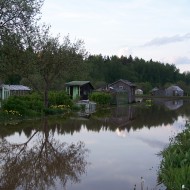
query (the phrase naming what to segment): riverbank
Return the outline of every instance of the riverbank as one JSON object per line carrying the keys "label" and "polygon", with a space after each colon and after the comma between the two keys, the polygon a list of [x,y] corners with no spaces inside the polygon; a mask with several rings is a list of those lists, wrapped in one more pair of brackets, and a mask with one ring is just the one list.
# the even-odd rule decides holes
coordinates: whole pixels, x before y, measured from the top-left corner
{"label": "riverbank", "polygon": [[186,126],[185,130],[181,133],[180,132],[177,136],[170,139],[170,143],[168,147],[163,150],[160,154],[162,157],[162,161],[160,167],[159,174],[159,178],[162,183],[169,189],[177,190],[182,189],[190,189],[190,177],[189,179],[190,173],[190,148],[189,150],[190,144],[190,123],[186,121]]}
{"label": "riverbank", "polygon": [[[10,99],[4,104],[0,111],[0,124],[4,124],[7,125],[9,124],[14,125],[19,122],[25,120],[36,120],[43,118],[47,116],[56,116],[54,115],[65,117],[70,114],[74,113],[80,110],[81,110],[82,116],[87,113],[89,115],[89,111],[85,106],[86,102],[81,103],[77,104],[73,102],[63,93],[64,94],[54,94],[52,99],[51,97],[50,100],[50,105],[48,108],[44,108],[42,99],[37,94],[33,94],[28,96],[20,97],[10,97]],[[161,102],[173,100],[190,100],[190,97],[170,97],[142,95],[139,95],[135,97],[141,99],[149,105],[149,102],[146,102],[151,100],[150,105],[152,105],[152,102],[156,101],[156,102],[160,101]],[[95,108],[93,105],[93,112],[95,112],[95,109],[97,110],[105,110],[110,109],[114,106],[113,105],[109,105],[106,101],[106,105],[97,104]],[[134,104],[127,104],[130,105],[134,105],[138,104],[137,102]],[[103,113],[104,111],[100,112]]]}

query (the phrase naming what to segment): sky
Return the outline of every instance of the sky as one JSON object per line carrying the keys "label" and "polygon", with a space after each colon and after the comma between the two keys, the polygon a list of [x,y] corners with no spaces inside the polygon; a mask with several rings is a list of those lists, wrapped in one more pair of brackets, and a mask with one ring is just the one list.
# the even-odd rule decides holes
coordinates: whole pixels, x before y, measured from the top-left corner
{"label": "sky", "polygon": [[42,9],[42,17],[41,22],[51,25],[51,32],[53,36],[59,35],[62,37],[69,35],[72,41],[79,39],[84,41],[86,50],[91,54],[95,54],[125,56],[129,56],[141,58],[148,60],[158,61],[164,63],[175,64],[178,69],[182,72],[186,71],[190,71],[190,0],[45,0]]}

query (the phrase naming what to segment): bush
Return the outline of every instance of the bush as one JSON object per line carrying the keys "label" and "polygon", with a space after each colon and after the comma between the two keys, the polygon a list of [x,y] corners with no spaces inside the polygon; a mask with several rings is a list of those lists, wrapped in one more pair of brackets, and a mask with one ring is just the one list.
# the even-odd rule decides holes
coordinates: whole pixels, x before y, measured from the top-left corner
{"label": "bush", "polygon": [[91,100],[95,102],[100,105],[110,105],[111,101],[112,98],[110,94],[102,92],[95,92],[91,94],[89,98]]}
{"label": "bush", "polygon": [[69,104],[70,108],[73,104],[72,100],[70,98],[66,93],[65,91],[62,91],[58,92],[50,92],[49,95],[49,106],[56,105],[66,105],[68,106]]}
{"label": "bush", "polygon": [[44,108],[42,99],[39,95],[35,94],[31,94],[33,95],[19,96],[10,96],[5,102],[4,100],[3,107],[2,105],[3,110],[7,110],[8,112],[12,110],[13,111],[15,111],[22,115],[23,117],[28,116],[36,116],[41,114]]}
{"label": "bush", "polygon": [[66,93],[62,91],[63,92],[50,92],[49,95],[49,108],[44,109],[44,105],[43,98],[40,94],[37,93],[33,93],[29,95],[23,96],[11,96],[6,100],[3,103],[2,107],[2,111],[0,114],[0,119],[3,118],[8,117],[12,118],[13,113],[15,113],[14,117],[15,117],[17,112],[19,117],[34,117],[39,116],[45,113],[45,114],[52,115],[66,113],[72,108],[73,104],[72,100],[70,98]]}
{"label": "bush", "polygon": [[22,115],[24,115],[26,112],[29,106],[28,105],[25,100],[24,102],[20,97],[14,96],[12,96],[7,99],[9,100],[6,100],[3,104],[3,110],[11,111],[12,110],[19,112]]}

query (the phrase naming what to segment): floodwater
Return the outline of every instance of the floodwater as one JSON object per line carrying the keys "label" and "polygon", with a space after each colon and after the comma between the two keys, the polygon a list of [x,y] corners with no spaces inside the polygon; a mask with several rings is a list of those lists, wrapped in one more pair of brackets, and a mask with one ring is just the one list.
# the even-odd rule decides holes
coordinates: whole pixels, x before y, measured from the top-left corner
{"label": "floodwater", "polygon": [[190,102],[185,102],[182,100],[165,102],[161,101],[155,101],[150,107],[143,102],[137,104],[117,107],[97,112],[88,117],[82,117],[72,116],[68,118],[59,117],[47,118],[40,120],[23,122],[15,125],[0,126],[0,189],[9,190],[49,189],[84,190],[129,190],[166,189],[162,184],[158,185],[157,175],[161,158],[158,154],[161,151],[168,145],[169,139],[183,130],[186,123],[190,118]]}

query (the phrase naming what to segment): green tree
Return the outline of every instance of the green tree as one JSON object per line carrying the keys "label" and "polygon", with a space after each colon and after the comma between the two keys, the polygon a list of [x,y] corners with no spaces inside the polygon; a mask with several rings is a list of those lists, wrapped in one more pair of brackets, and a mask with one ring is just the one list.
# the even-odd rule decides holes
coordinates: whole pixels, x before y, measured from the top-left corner
{"label": "green tree", "polygon": [[23,47],[27,47],[28,42],[29,40],[28,36],[30,36],[32,32],[36,29],[36,24],[39,19],[40,11],[44,0],[0,0],[0,71],[3,76],[0,77],[8,81],[13,76],[15,76],[15,65],[18,64],[18,59],[20,58],[20,54],[23,50]]}
{"label": "green tree", "polygon": [[35,24],[36,20],[40,18],[36,16],[38,16],[44,0],[0,0],[0,35],[1,37],[6,34],[11,33],[16,33],[20,35],[22,34],[22,35],[26,33],[26,31],[29,31]]}
{"label": "green tree", "polygon": [[[72,73],[80,72],[80,66],[83,62],[83,59],[86,54],[86,52],[83,45],[83,41],[79,40],[73,43],[70,41],[69,36],[66,36],[61,44],[59,37],[52,37],[49,33],[49,28],[43,26],[37,33],[32,35],[31,41],[33,41],[29,48],[25,50],[23,56],[23,60],[17,65],[20,67],[16,68],[21,71],[22,76],[26,78],[31,84],[35,89],[44,94],[44,104],[47,109],[48,105],[48,94],[51,87],[57,79],[61,76],[67,75],[67,73],[74,74]],[[25,64],[24,60],[27,60],[28,64]],[[38,86],[35,84],[41,84]]]}

